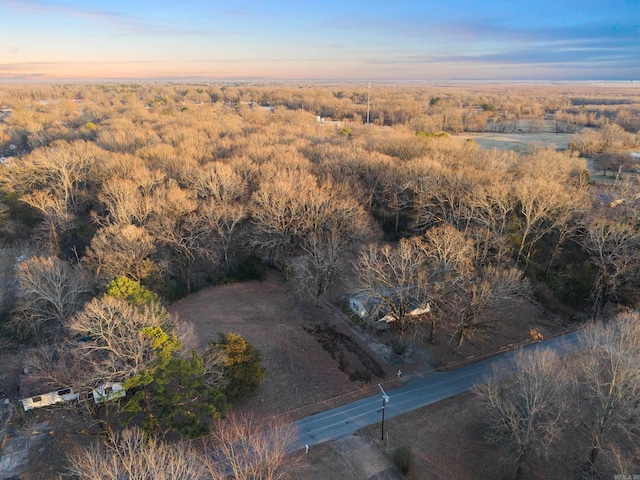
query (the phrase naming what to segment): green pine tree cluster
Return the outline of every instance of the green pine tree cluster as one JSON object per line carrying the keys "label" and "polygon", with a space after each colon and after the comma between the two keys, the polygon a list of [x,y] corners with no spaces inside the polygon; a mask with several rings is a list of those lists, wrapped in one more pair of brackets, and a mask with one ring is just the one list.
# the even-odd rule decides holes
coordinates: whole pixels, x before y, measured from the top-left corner
{"label": "green pine tree cluster", "polygon": [[[235,333],[221,334],[218,341],[211,343],[204,357],[192,350],[188,356],[181,354],[183,344],[173,332],[167,332],[160,326],[142,328],[140,334],[148,340],[153,357],[147,368],[126,380],[123,385],[130,393],[122,410],[128,414],[129,421],[140,421],[144,430],[165,436],[174,430],[189,438],[199,437],[207,433],[212,422],[225,415],[231,408],[231,403],[252,395],[259,387],[264,377],[260,352],[240,335]],[[106,289],[106,295],[124,299],[140,308],[162,306],[160,297],[139,283],[124,277],[112,281]],[[205,358],[218,358],[222,374],[220,380],[211,379],[205,364]]]}

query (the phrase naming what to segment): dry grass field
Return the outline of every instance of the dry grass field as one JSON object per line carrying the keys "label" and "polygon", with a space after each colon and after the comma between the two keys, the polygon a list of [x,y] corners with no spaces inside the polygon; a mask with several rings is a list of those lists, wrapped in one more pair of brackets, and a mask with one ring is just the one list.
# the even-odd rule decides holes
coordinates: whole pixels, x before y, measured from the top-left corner
{"label": "dry grass field", "polygon": [[[371,436],[386,456],[391,457],[396,449],[401,446],[409,447],[412,453],[413,467],[407,478],[411,480],[492,480],[513,478],[513,465],[505,456],[505,449],[485,441],[486,426],[483,416],[483,411],[472,393],[466,393],[410,413],[390,419],[385,425],[386,442],[380,440],[380,426],[372,426],[358,433]],[[531,480],[557,480],[575,477],[576,472],[571,469],[570,462],[573,458],[559,458],[553,455],[549,458],[531,461],[524,476]]]}
{"label": "dry grass field", "polygon": [[262,352],[266,376],[261,388],[253,398],[243,403],[240,408],[267,415],[280,414],[293,420],[369,394],[373,389],[359,382],[350,380],[348,376],[369,373],[377,383],[393,377],[395,369],[382,363],[362,340],[347,329],[340,313],[324,305],[316,305],[311,301],[296,300],[288,292],[289,284],[283,282],[278,273],[271,270],[265,280],[206,288],[173,304],[169,310],[182,320],[194,323],[200,348],[217,339],[219,333],[238,332]]}

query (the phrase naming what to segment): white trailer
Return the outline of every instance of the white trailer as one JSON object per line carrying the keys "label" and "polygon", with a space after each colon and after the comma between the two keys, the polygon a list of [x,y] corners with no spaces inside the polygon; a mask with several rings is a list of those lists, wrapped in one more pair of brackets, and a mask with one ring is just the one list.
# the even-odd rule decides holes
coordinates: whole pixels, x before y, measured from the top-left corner
{"label": "white trailer", "polygon": [[123,386],[121,382],[106,382],[105,384],[101,385],[92,391],[92,395],[95,403],[100,404],[126,396],[126,391]]}
{"label": "white trailer", "polygon": [[35,408],[39,408],[67,402],[79,399],[79,394],[73,392],[73,388],[64,388],[59,390],[30,397],[19,400],[23,406],[24,411],[32,410]]}

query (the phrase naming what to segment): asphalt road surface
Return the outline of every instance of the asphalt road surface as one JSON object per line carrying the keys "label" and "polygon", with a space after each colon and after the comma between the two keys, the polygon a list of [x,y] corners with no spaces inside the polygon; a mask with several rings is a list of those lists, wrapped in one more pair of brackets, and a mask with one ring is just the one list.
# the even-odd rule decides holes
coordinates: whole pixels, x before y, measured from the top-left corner
{"label": "asphalt road surface", "polygon": [[[502,364],[508,367],[513,365],[515,356],[520,349],[515,349],[451,371],[437,373],[410,381],[401,387],[385,392],[389,399],[385,412],[385,420],[437,402],[469,390],[473,385],[486,381],[492,373],[494,364]],[[325,442],[346,437],[364,427],[381,422],[382,416],[383,396],[381,391],[380,395],[376,395],[298,420],[292,424],[298,432],[298,437],[290,451],[294,451]],[[552,349],[561,356],[578,350],[578,333],[574,332],[523,347],[526,350]]]}

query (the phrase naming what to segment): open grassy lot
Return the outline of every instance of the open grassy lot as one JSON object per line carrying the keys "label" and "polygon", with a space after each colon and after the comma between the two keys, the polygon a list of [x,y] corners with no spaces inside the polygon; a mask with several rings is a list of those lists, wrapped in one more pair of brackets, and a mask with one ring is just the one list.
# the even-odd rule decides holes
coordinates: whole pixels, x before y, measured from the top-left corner
{"label": "open grassy lot", "polygon": [[513,150],[519,152],[525,152],[530,151],[532,146],[540,146],[546,148],[553,148],[559,150],[566,150],[573,134],[558,134],[541,132],[539,133],[508,133],[486,132],[484,133],[474,133],[464,134],[465,138],[473,138],[480,147],[487,149],[491,149],[495,148],[505,150]]}
{"label": "open grassy lot", "polygon": [[204,348],[221,333],[232,332],[239,333],[262,352],[266,375],[262,386],[255,396],[239,406],[262,414],[282,414],[294,419],[370,394],[371,388],[356,380],[369,375],[377,383],[391,377],[396,371],[383,363],[367,345],[347,328],[339,311],[309,302],[296,300],[288,293],[290,287],[272,270],[265,281],[219,286],[204,289],[172,305],[169,310],[183,320],[194,323],[200,348]]}
{"label": "open grassy lot", "polygon": [[[486,442],[486,428],[483,411],[472,393],[466,393],[410,413],[390,419],[385,425],[386,442],[380,441],[380,425],[372,426],[358,433],[372,437],[383,453],[390,458],[399,446],[408,446],[412,453],[412,470],[406,478],[413,480],[484,480],[513,478],[513,465],[507,457],[505,448]],[[548,459],[540,459],[531,463],[524,477],[533,480],[543,480],[575,478],[576,472],[572,471],[570,464],[571,458],[560,458],[552,456]]]}

